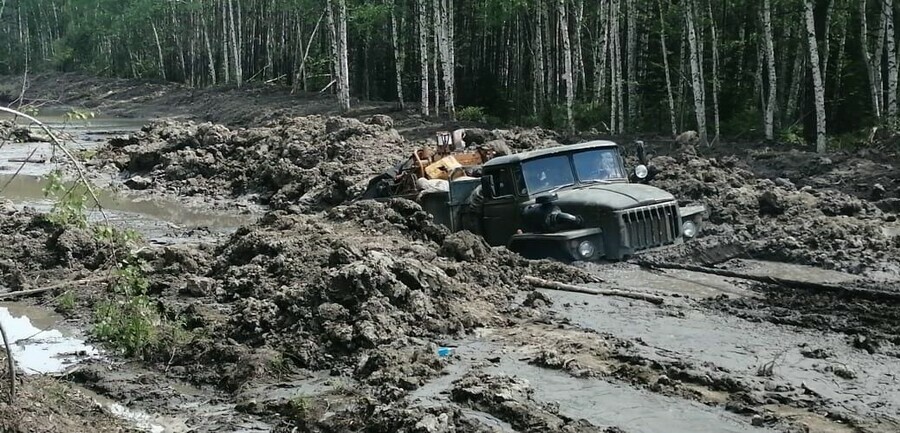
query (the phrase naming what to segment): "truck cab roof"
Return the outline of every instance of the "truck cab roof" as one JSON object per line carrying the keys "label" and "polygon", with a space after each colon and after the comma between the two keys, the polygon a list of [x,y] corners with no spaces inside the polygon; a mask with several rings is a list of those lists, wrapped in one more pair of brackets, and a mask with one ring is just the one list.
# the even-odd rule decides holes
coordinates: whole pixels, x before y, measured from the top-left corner
{"label": "truck cab roof", "polygon": [[492,167],[510,164],[514,164],[533,159],[546,156],[561,154],[589,149],[617,147],[619,145],[613,141],[603,140],[596,140],[587,142],[569,145],[563,145],[502,156],[491,159],[483,164],[484,168]]}

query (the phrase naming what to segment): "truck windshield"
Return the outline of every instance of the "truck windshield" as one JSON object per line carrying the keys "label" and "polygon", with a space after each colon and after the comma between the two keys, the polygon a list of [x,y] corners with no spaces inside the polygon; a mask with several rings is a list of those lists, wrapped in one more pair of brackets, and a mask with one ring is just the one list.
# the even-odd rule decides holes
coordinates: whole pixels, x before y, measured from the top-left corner
{"label": "truck windshield", "polygon": [[618,155],[616,149],[596,149],[577,153],[572,155],[578,180],[584,182],[603,180],[621,179],[626,177]]}
{"label": "truck windshield", "polygon": [[[577,180],[585,183],[618,179],[624,179],[626,176],[616,149],[593,149],[575,153],[535,159],[522,163],[522,172],[528,193],[535,194],[551,190],[563,186],[575,184]],[[573,174],[573,164],[575,169]]]}
{"label": "truck windshield", "polygon": [[528,192],[532,194],[548,191],[557,187],[566,185],[570,185],[575,183],[574,177],[568,155],[557,156],[537,159],[525,162],[522,165],[523,173]]}

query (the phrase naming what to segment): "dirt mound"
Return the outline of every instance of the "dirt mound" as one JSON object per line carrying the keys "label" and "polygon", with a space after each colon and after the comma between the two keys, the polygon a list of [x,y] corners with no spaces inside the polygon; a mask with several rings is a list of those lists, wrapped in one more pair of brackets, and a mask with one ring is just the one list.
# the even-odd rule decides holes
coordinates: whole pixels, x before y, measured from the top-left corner
{"label": "dirt mound", "polygon": [[[734,251],[742,251],[758,258],[817,265],[827,268],[859,273],[873,270],[899,273],[892,259],[900,250],[900,238],[885,232],[884,225],[897,218],[884,212],[872,203],[833,189],[818,189],[808,186],[797,188],[790,180],[779,178],[772,180],[762,178],[742,167],[737,158],[705,158],[684,154],[677,159],[666,156],[655,157],[650,163],[661,171],[650,183],[673,193],[681,200],[703,202],[709,211],[704,238],[696,239],[705,247],[740,244]],[[672,251],[684,253],[684,248]]]}
{"label": "dirt mound", "polygon": [[14,247],[0,249],[0,272],[2,285],[13,290],[26,289],[37,280],[44,281],[62,278],[76,277],[80,274],[87,276],[96,270],[111,263],[113,250],[110,244],[102,242],[88,229],[61,225],[54,222],[45,214],[41,214],[29,209],[23,210],[17,209],[9,204],[0,205],[0,244]]}
{"label": "dirt mound", "polygon": [[[194,379],[216,381],[226,377],[226,387],[234,388],[250,378],[271,373],[271,359],[280,359],[299,368],[336,371],[372,383],[409,390],[418,386],[423,378],[437,374],[442,368],[433,342],[442,336],[459,335],[477,327],[507,323],[503,313],[509,310],[523,274],[580,283],[594,279],[578,269],[551,262],[529,262],[501,248],[491,248],[480,238],[468,232],[450,234],[412,201],[397,198],[386,203],[367,201],[336,207],[325,215],[299,215],[281,211],[271,212],[256,225],[240,228],[228,241],[207,252],[188,252],[169,247],[146,258],[156,272],[154,291],[177,296],[163,301],[170,315],[183,317],[195,335],[208,335],[176,354],[175,365],[191,366],[216,356],[219,372],[206,367],[188,372]],[[202,264],[214,256],[208,267]]]}
{"label": "dirt mound", "polygon": [[260,127],[245,129],[233,129],[210,123],[165,121],[151,123],[139,132],[124,138],[114,139],[95,158],[97,164],[112,163],[126,180],[126,185],[136,189],[152,189],[184,196],[223,198],[250,195],[275,208],[299,207],[306,208],[339,204],[361,192],[369,178],[392,166],[412,151],[412,146],[400,136],[387,116],[375,115],[363,122],[355,119],[318,116],[282,118]]}

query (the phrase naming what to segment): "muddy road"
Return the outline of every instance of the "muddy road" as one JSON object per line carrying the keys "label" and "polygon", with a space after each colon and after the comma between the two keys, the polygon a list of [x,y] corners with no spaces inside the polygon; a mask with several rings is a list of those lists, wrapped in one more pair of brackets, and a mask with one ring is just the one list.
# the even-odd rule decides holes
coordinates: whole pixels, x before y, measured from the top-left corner
{"label": "muddy road", "polygon": [[[450,234],[412,201],[353,202],[368,180],[404,157],[443,125],[373,111],[342,119],[328,114],[278,111],[289,96],[269,96],[269,115],[251,119],[154,119],[159,102],[194,99],[188,90],[161,87],[151,94],[146,84],[98,82],[92,90],[65,102],[110,109],[133,118],[106,117],[52,125],[70,133],[112,224],[143,235],[126,245],[91,228],[66,225],[52,219],[54,201],[43,194],[49,172],[60,167],[72,181],[72,169],[65,161],[18,164],[8,160],[50,152],[45,143],[9,139],[0,151],[4,205],[0,213],[0,282],[4,294],[57,285],[36,295],[11,297],[0,305],[0,320],[10,334],[23,392],[18,407],[0,402],[0,412],[46,416],[48,407],[33,404],[49,395],[78,395],[50,407],[71,424],[41,426],[41,431],[72,431],[88,425],[103,431],[632,432],[900,432],[900,309],[893,294],[900,286],[897,191],[893,153],[843,152],[824,157],[787,149],[747,151],[740,146],[699,149],[649,141],[657,176],[652,183],[712,210],[702,236],[684,245],[646,254],[641,259],[820,283],[847,289],[828,292],[683,270],[659,270],[632,262],[567,265],[525,259],[467,233]],[[520,129],[472,130],[471,140],[502,140],[515,151],[570,141],[551,131]],[[662,303],[534,288],[523,276],[606,289],[624,289],[662,297]],[[112,302],[146,314],[150,322],[110,314]],[[8,426],[14,431],[32,431],[26,417]],[[98,211],[87,208],[90,224],[106,221]],[[115,269],[122,261],[136,264],[127,275]]]}

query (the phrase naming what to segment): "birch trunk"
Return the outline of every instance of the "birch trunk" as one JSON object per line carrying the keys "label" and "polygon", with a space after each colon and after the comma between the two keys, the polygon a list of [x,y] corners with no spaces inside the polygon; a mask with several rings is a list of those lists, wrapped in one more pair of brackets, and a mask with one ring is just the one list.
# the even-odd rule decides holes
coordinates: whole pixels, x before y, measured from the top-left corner
{"label": "birch trunk", "polygon": [[579,89],[583,89],[586,85],[586,80],[582,44],[582,27],[584,11],[584,4],[583,0],[575,0],[575,15],[574,20],[575,28],[573,32],[575,41],[574,46],[574,75],[573,77],[575,93],[578,94]]}
{"label": "birch trunk", "polygon": [[831,25],[834,7],[834,0],[827,0],[826,15],[824,29],[824,47],[822,55],[822,75],[823,83],[827,83],[827,79],[830,51],[830,42]]}
{"label": "birch trunk", "polygon": [[880,102],[878,90],[879,84],[876,73],[876,66],[868,47],[868,41],[867,16],[866,11],[867,0],[859,0],[860,32],[860,38],[863,55],[869,81],[869,87],[871,100],[874,113],[876,118],[881,118]]}
{"label": "birch trunk", "polygon": [[883,12],[885,23],[885,36],[887,45],[886,49],[887,63],[887,81],[888,85],[887,96],[887,111],[889,116],[896,116],[898,112],[897,95],[897,61],[894,36],[894,25],[892,0],[884,0],[883,5]]}
{"label": "birch trunk", "polygon": [[391,34],[395,66],[395,72],[396,88],[399,106],[402,111],[405,107],[403,89],[402,71],[403,67],[403,60],[400,51],[400,44],[398,34],[398,27],[396,15],[396,5],[394,0],[391,0],[389,4],[390,9],[391,29]]}
{"label": "birch trunk", "polygon": [[453,66],[450,53],[451,51],[450,47],[453,36],[449,34],[450,28],[448,14],[449,5],[446,0],[438,0],[439,10],[439,20],[436,24],[437,30],[440,35],[440,46],[443,71],[445,101],[445,105],[449,119],[455,119],[455,111],[453,81]]}
{"label": "birch trunk", "polygon": [[692,92],[694,96],[694,100],[695,112],[699,137],[702,145],[708,145],[706,122],[706,112],[697,45],[696,40],[697,37],[694,23],[693,0],[687,0],[685,3],[685,14],[686,26],[688,34],[688,42],[690,53],[690,64],[692,83]]}
{"label": "birch trunk", "polygon": [[534,66],[533,99],[533,111],[536,116],[541,111],[545,97],[545,81],[544,64],[543,35],[542,13],[541,0],[535,0],[535,17],[537,24],[534,33],[534,45],[535,47],[533,59]]}
{"label": "birch trunk", "polygon": [[609,25],[610,49],[610,130],[612,134],[617,134],[619,130],[618,120],[620,111],[618,103],[618,97],[619,67],[617,54],[618,48],[617,44],[618,38],[617,36],[618,32],[618,16],[617,18],[619,0],[612,0],[610,7]]}
{"label": "birch trunk", "polygon": [[227,5],[223,0],[222,5],[222,35],[223,73],[224,83],[228,83],[230,79],[231,68],[229,58],[230,54],[229,39],[227,36],[227,16],[228,18],[227,9]]}
{"label": "birch trunk", "polygon": [[765,113],[765,134],[767,140],[774,140],[774,125],[775,107],[777,99],[777,80],[775,64],[775,55],[771,19],[770,0],[763,0],[763,19],[764,33],[768,71],[768,80],[769,90]]}
{"label": "birch trunk", "polygon": [[236,25],[234,17],[233,5],[232,0],[228,0],[228,12],[230,23],[230,32],[233,52],[232,56],[235,80],[238,87],[242,86],[242,66],[240,54],[240,49],[238,41]]}
{"label": "birch trunk", "polygon": [[805,19],[808,38],[809,60],[813,77],[815,97],[817,136],[816,146],[817,152],[822,153],[826,152],[826,124],[824,100],[824,86],[821,75],[815,28],[812,0],[805,0]]}
{"label": "birch trunk", "polygon": [[628,116],[626,126],[623,130],[632,130],[635,122],[638,104],[637,102],[636,47],[637,43],[636,38],[636,13],[635,0],[626,0],[627,28],[627,37],[626,41],[627,47],[627,87],[628,97],[627,101],[628,107]]}
{"label": "birch trunk", "polygon": [[563,69],[563,80],[565,84],[566,92],[566,113],[567,129],[574,132],[574,118],[573,114],[574,96],[574,92],[572,64],[572,52],[570,44],[566,0],[557,0],[559,16],[559,31],[562,38],[564,62]]}
{"label": "birch trunk", "polygon": [[658,0],[658,4],[660,21],[660,34],[662,55],[664,64],[664,71],[666,83],[672,137],[676,137],[678,134],[677,129],[674,99],[670,74],[670,69],[668,61],[668,55],[666,41],[666,30],[664,12],[663,14],[662,0]]}
{"label": "birch trunk", "polygon": [[713,77],[713,97],[714,119],[714,125],[715,135],[712,143],[717,143],[720,136],[720,117],[718,100],[718,96],[720,89],[720,85],[718,75],[719,62],[718,45],[718,35],[714,17],[712,11],[711,4],[709,4],[708,10],[711,26],[710,30],[712,41],[712,57],[713,63],[712,67]]}
{"label": "birch trunk", "polygon": [[215,86],[217,81],[215,63],[212,50],[208,32],[208,28],[204,17],[202,13],[200,15],[201,19],[202,31],[205,43],[207,53],[208,57],[208,64],[211,82]]}
{"label": "birch trunk", "polygon": [[599,102],[604,100],[604,96],[603,92],[606,84],[607,59],[609,51],[609,37],[610,33],[609,28],[610,23],[609,12],[611,8],[609,0],[602,0],[600,11],[600,15],[598,19],[601,23],[601,28],[600,33],[602,36],[602,40],[600,44],[598,56],[599,56],[599,62],[597,66],[595,84],[595,100]]}
{"label": "birch trunk", "polygon": [[[155,23],[151,21],[151,25],[154,35],[158,54],[159,70],[162,79],[166,81],[166,75],[165,70],[163,53],[158,32]],[[26,55],[27,53],[27,47],[26,49]]]}
{"label": "birch trunk", "polygon": [[430,116],[430,111],[429,73],[428,36],[428,23],[426,9],[426,0],[418,0],[418,18],[419,40],[420,69],[421,91],[421,111],[424,116]]}
{"label": "birch trunk", "polygon": [[348,111],[350,108],[349,83],[348,43],[347,30],[347,12],[345,0],[338,0],[340,21],[338,23],[339,27],[340,53],[340,66],[341,70],[340,79],[342,80],[341,93],[341,98],[340,102],[343,111]]}
{"label": "birch trunk", "polygon": [[434,50],[432,60],[432,68],[434,91],[434,108],[435,116],[440,116],[440,106],[441,100],[439,64],[440,59],[439,38],[439,19],[438,0],[432,0],[432,20],[430,25],[432,33],[432,46]]}
{"label": "birch trunk", "polygon": [[882,13],[878,15],[881,17],[879,30],[874,53],[874,59],[873,63],[875,74],[880,111],[883,114],[886,110],[886,106],[884,86],[883,67],[882,59],[884,48],[886,25],[885,15]]}

